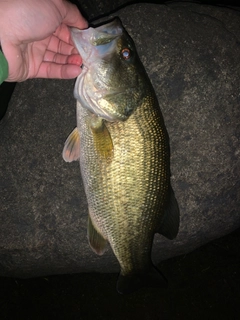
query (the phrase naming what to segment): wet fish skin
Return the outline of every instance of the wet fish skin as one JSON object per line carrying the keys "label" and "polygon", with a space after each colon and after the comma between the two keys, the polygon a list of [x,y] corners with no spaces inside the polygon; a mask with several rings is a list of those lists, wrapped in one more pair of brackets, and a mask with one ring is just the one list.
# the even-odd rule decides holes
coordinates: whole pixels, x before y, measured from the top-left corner
{"label": "wet fish skin", "polygon": [[171,240],[177,236],[179,224],[179,212],[177,203],[170,184],[170,157],[168,136],[156,96],[150,81],[138,56],[133,41],[122,26],[118,19],[108,24],[97,28],[79,32],[73,29],[73,39],[83,59],[84,66],[83,71],[76,82],[75,93],[77,100],[77,135],[75,130],[73,135],[64,146],[63,156],[66,161],[72,161],[79,157],[82,176],[89,209],[88,236],[90,245],[97,254],[103,255],[108,241],[120,265],[121,271],[117,286],[119,293],[129,293],[145,285],[156,286],[166,286],[166,280],[162,274],[156,270],[151,261],[151,252],[154,234],[159,232]]}

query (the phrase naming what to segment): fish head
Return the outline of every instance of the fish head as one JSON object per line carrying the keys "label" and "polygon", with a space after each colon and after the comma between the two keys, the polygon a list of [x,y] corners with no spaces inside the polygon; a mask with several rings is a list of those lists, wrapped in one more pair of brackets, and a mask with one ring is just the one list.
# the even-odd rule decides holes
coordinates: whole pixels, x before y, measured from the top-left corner
{"label": "fish head", "polygon": [[82,58],[83,62],[82,71],[75,84],[74,96],[81,104],[84,108],[108,121],[125,121],[132,114],[139,104],[143,96],[146,76],[145,71],[138,57],[135,46],[131,38],[123,27],[120,20],[117,18],[112,21],[96,28],[90,28],[83,30],[72,28],[71,33],[73,41]]}

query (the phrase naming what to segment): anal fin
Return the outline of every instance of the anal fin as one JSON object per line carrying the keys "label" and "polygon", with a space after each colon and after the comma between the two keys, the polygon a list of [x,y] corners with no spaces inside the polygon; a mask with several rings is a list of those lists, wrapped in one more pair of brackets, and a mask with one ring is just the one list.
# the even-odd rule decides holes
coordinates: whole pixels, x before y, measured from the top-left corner
{"label": "anal fin", "polygon": [[173,191],[172,187],[170,185],[169,195],[169,199],[168,204],[164,211],[164,215],[159,230],[156,231],[161,234],[167,238],[171,240],[175,238],[177,236],[179,228],[179,223],[180,217],[178,204]]}
{"label": "anal fin", "polygon": [[96,229],[92,222],[90,215],[88,217],[88,229],[87,227],[88,233],[88,238],[89,244],[92,249],[95,253],[99,255],[103,255],[106,250],[107,240],[103,238],[103,237],[97,229],[96,231]]}

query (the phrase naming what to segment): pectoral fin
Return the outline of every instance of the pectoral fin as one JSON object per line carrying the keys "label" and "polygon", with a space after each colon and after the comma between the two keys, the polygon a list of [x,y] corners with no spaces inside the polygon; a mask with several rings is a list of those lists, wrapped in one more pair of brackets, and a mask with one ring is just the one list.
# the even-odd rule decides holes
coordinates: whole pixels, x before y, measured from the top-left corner
{"label": "pectoral fin", "polygon": [[178,204],[171,186],[170,185],[170,190],[168,206],[165,209],[165,211],[161,225],[158,231],[158,233],[162,234],[162,235],[171,240],[175,238],[177,236],[179,227],[179,218],[180,220],[179,209]]}
{"label": "pectoral fin", "polygon": [[88,236],[89,244],[92,249],[95,253],[99,255],[103,255],[106,250],[107,240],[103,238],[103,237],[98,230],[97,231],[93,224],[90,215],[88,218]]}
{"label": "pectoral fin", "polygon": [[110,133],[105,124],[103,119],[99,117],[93,116],[92,118],[91,116],[90,126],[93,136],[94,144],[98,154],[102,158],[107,160],[111,160],[113,156],[113,144],[112,139]]}
{"label": "pectoral fin", "polygon": [[71,162],[79,159],[80,155],[80,138],[79,133],[77,128],[75,128],[69,136],[66,141],[64,145],[64,148],[62,153],[63,159],[67,162]]}

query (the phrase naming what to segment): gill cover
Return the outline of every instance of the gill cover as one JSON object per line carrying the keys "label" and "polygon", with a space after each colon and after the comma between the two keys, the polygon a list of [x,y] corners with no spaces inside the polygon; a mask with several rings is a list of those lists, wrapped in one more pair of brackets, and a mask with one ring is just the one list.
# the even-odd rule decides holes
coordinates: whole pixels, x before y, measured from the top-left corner
{"label": "gill cover", "polygon": [[142,92],[138,82],[138,67],[134,66],[135,60],[129,58],[134,56],[135,48],[132,40],[123,28],[119,19],[116,19],[111,22],[102,26],[95,28],[91,27],[85,30],[81,30],[74,28],[71,29],[72,39],[82,58],[83,62],[82,72],[77,79],[75,86],[74,93],[75,98],[79,101],[83,108],[87,109],[92,113],[110,122],[119,121],[125,121],[132,114],[142,97]]}

